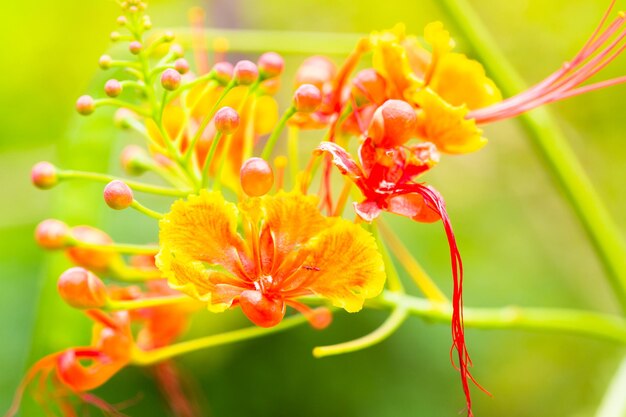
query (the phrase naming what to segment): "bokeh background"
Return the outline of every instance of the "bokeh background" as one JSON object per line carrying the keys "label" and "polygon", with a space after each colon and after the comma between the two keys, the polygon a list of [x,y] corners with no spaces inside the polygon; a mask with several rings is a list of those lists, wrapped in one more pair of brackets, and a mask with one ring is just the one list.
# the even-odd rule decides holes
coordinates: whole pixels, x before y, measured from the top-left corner
{"label": "bokeh background", "polygon": [[[29,183],[29,169],[38,160],[50,160],[65,167],[120,172],[117,154],[125,142],[137,140],[112,128],[111,112],[103,111],[90,118],[80,118],[73,111],[75,99],[86,91],[99,96],[103,82],[110,76],[97,68],[97,58],[109,48],[108,33],[116,28],[117,4],[106,0],[35,0],[2,3],[0,98],[0,371],[0,412],[6,410],[20,378],[35,359],[58,349],[88,341],[88,321],[59,301],[54,288],[55,278],[69,265],[62,254],[46,254],[35,246],[32,236],[35,225],[44,218],[58,217],[72,224],[90,224],[103,228],[120,241],[143,242],[156,240],[155,224],[133,213],[113,213],[101,201],[101,187],[82,183],[64,184],[51,191],[38,191]],[[367,312],[354,316],[338,313],[332,326],[321,334],[306,327],[255,341],[194,353],[178,360],[181,367],[194,382],[208,417],[271,416],[336,416],[351,417],[456,416],[464,404],[458,376],[449,364],[450,328],[413,318],[386,342],[359,353],[317,360],[310,355],[312,347],[356,338],[376,327],[385,318],[383,313]],[[618,310],[595,254],[574,215],[515,121],[491,126],[487,132],[491,144],[477,154],[447,158],[428,178],[446,197],[466,266],[466,305],[493,307],[509,305],[568,307],[613,312]],[[608,343],[567,335],[467,329],[477,379],[493,393],[492,399],[475,390],[475,411],[477,416],[591,416],[597,407],[624,350]],[[149,8],[155,26],[174,27],[186,24],[188,7],[204,5],[211,27],[361,33],[405,22],[410,32],[419,33],[427,22],[448,19],[435,1],[301,0],[297,2],[240,0],[178,1],[154,0]],[[529,84],[543,78],[576,53],[601,16],[609,1],[471,0],[513,65]],[[564,131],[623,234],[626,229],[626,157],[624,117],[626,85],[550,105],[550,111]],[[138,397],[137,403],[124,411],[131,416],[169,415],[146,370],[129,367],[96,393],[113,403]],[[450,291],[449,265],[441,225],[419,225],[392,219],[423,264],[446,291]],[[245,324],[239,312],[230,312],[221,317],[207,316],[195,322],[191,332],[196,335]],[[620,59],[603,72],[603,78],[626,74],[626,60]],[[288,90],[293,71],[304,56],[292,55],[284,84]],[[43,412],[26,400],[23,416],[40,416]],[[470,50],[459,35],[460,50]]]}

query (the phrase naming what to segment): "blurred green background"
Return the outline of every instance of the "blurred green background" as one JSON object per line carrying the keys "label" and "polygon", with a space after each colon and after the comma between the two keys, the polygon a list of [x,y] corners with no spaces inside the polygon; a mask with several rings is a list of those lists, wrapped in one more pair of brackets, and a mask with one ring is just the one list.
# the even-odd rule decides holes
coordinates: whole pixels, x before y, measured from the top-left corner
{"label": "blurred green background", "polygon": [[[72,224],[90,224],[104,228],[116,239],[137,243],[156,240],[155,224],[132,213],[114,213],[102,203],[100,185],[64,184],[51,191],[35,190],[29,182],[29,169],[38,160],[50,160],[65,167],[119,172],[117,153],[125,141],[136,140],[111,128],[111,112],[103,111],[90,118],[78,118],[73,109],[75,98],[86,92],[101,96],[102,83],[110,76],[97,68],[97,58],[110,47],[107,34],[116,28],[117,5],[113,1],[35,0],[28,2],[3,2],[3,20],[0,31],[3,42],[0,106],[0,185],[3,197],[0,212],[0,413],[7,409],[16,386],[30,363],[44,354],[88,341],[88,321],[62,304],[54,292],[55,278],[69,265],[62,254],[46,254],[35,246],[32,236],[35,225],[44,218],[58,217]],[[370,331],[385,318],[382,312],[366,312],[355,317],[338,313],[332,326],[322,333],[303,327],[281,335],[188,355],[179,361],[181,367],[195,382],[208,416],[336,416],[353,417],[455,416],[464,406],[458,375],[449,364],[450,328],[413,318],[385,343],[354,354],[318,360],[310,355],[313,346],[348,340]],[[427,179],[446,196],[466,267],[465,299],[468,306],[556,306],[616,312],[617,307],[596,257],[577,221],[514,120],[488,127],[489,145],[482,152],[462,157],[448,157]],[[474,392],[476,416],[592,416],[624,350],[617,346],[580,337],[512,331],[467,330],[468,342],[475,363],[474,376],[493,393],[493,398]],[[365,33],[404,21],[410,32],[419,34],[427,22],[447,19],[435,1],[263,0],[169,1],[152,1],[150,11],[155,26],[185,26],[188,7],[200,4],[206,8],[211,27]],[[529,84],[543,78],[573,56],[594,28],[609,1],[475,0],[471,1],[515,67]],[[626,156],[624,118],[626,87],[620,86],[549,106],[623,233],[626,229]],[[146,370],[128,368],[96,393],[113,403],[140,396],[139,402],[124,411],[130,416],[169,416]],[[422,263],[446,291],[450,291],[448,254],[440,225],[422,225],[390,219],[401,231]],[[198,335],[217,329],[208,316],[194,325],[191,333]],[[602,78],[626,74],[623,57],[603,72]],[[303,56],[290,56],[286,85]],[[232,326],[245,324],[238,311],[224,316]],[[44,414],[26,400],[22,416]],[[461,50],[466,49],[460,36],[456,36]]]}

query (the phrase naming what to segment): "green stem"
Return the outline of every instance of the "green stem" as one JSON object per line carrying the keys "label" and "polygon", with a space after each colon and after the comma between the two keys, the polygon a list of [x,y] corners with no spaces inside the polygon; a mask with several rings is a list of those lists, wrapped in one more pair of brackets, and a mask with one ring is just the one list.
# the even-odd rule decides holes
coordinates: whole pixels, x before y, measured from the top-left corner
{"label": "green stem", "polygon": [[150,209],[145,206],[141,204],[136,200],[133,200],[130,207],[138,211],[139,212],[148,216],[159,220],[163,218],[163,214]]}
{"label": "green stem", "polygon": [[136,300],[109,300],[104,309],[108,311],[132,310],[176,304],[193,301],[190,297],[186,296],[172,295],[174,296],[154,297]]}
{"label": "green stem", "polygon": [[94,101],[95,107],[107,106],[111,106],[129,109],[138,114],[146,117],[150,117],[150,113],[145,108],[117,99],[105,98],[101,98],[103,99],[98,99]]}
{"label": "green stem", "polygon": [[[626,321],[618,316],[585,311],[566,309],[538,308],[524,308],[511,306],[503,308],[476,308],[464,307],[464,325],[469,328],[494,329],[520,329],[552,333],[556,332],[580,335],[611,341],[626,345]],[[424,299],[386,291],[380,298],[371,301],[374,307],[377,303],[386,308],[405,307],[411,314],[430,319],[435,322],[450,323],[453,311],[449,304],[434,303]]]}
{"label": "green stem", "polygon": [[132,363],[138,365],[150,365],[177,356],[198,350],[232,343],[255,338],[283,331],[307,322],[306,316],[302,315],[297,315],[286,319],[276,326],[268,328],[256,327],[250,327],[210,336],[183,342],[165,347],[148,351],[135,350],[133,354]]}
{"label": "green stem", "polygon": [[292,187],[294,187],[296,183],[298,173],[300,168],[299,163],[299,128],[295,127],[288,127],[288,150],[289,162],[290,176]]}
{"label": "green stem", "polygon": [[357,339],[347,342],[334,345],[317,347],[313,348],[313,355],[318,358],[335,355],[353,352],[370,347],[383,341],[395,332],[408,317],[408,312],[406,308],[402,307],[397,307],[381,326],[371,333]]}
{"label": "green stem", "polygon": [[127,184],[131,189],[142,192],[165,196],[180,197],[184,197],[190,194],[192,190],[182,190],[152,185],[130,180],[124,178],[112,176],[105,174],[83,171],[63,170],[58,173],[59,179],[83,179],[107,183],[114,180],[120,180]]}
{"label": "green stem", "polygon": [[209,170],[211,165],[218,145],[223,135],[219,130],[215,135],[212,141],[211,146],[204,161],[202,177],[202,187],[205,188],[208,186]]}
{"label": "green stem", "polygon": [[[530,113],[520,116],[519,120],[549,169],[564,192],[590,239],[606,271],[609,280],[624,312],[626,312],[626,245],[611,217],[593,187],[576,156],[546,110],[538,109]],[[511,96],[525,89],[525,85],[501,52],[490,34],[466,0],[442,0],[441,3],[486,67],[489,73],[507,96]]]}
{"label": "green stem", "polygon": [[287,109],[281,118],[268,139],[266,144],[261,154],[261,158],[267,161],[271,155],[274,148],[280,135],[284,129],[288,120],[296,113],[296,109],[293,105]]}

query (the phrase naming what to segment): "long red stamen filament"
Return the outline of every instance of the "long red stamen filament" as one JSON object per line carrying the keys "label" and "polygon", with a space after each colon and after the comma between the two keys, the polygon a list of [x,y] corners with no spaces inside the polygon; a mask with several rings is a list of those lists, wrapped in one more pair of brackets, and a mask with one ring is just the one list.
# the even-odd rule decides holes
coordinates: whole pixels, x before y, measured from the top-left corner
{"label": "long red stamen filament", "polygon": [[[626,32],[623,28],[626,18],[623,12],[605,28],[608,17],[615,3],[613,0],[604,15],[599,24],[585,44],[573,59],[547,78],[524,92],[490,106],[470,112],[467,117],[471,119],[475,119],[477,123],[486,123],[516,116],[544,104],[620,83],[626,82],[626,77],[621,77],[581,87],[580,85],[600,71],[621,54],[626,49],[626,45],[620,45],[626,36]],[[607,44],[611,38],[615,38],[611,42]]]}

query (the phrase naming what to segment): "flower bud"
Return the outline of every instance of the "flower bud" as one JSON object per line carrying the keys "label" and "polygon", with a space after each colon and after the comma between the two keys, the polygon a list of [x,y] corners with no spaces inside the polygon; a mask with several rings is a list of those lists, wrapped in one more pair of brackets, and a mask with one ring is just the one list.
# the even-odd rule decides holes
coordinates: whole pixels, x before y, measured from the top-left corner
{"label": "flower bud", "polygon": [[95,101],[91,96],[87,95],[82,95],[84,96],[79,97],[76,103],[75,107],[79,114],[84,115],[89,115],[95,111]]}
{"label": "flower bud", "polygon": [[273,78],[279,76],[283,72],[285,64],[284,60],[282,56],[274,52],[267,52],[260,56],[258,60],[258,67],[260,75],[263,79]]}
{"label": "flower bud", "polygon": [[254,197],[261,196],[270,191],[274,183],[274,174],[269,164],[263,158],[253,157],[244,162],[240,171],[240,180],[243,191],[249,196]]}
{"label": "flower bud", "polygon": [[219,82],[220,84],[224,85],[228,84],[231,80],[233,76],[233,72],[234,68],[232,64],[228,62],[224,61],[222,62],[218,62],[213,66],[212,71],[214,75],[215,80]]}
{"label": "flower bud", "polygon": [[123,91],[123,87],[121,83],[117,80],[115,79],[110,79],[105,83],[104,90],[107,96],[111,97],[115,97],[119,96],[122,92]]}
{"label": "flower bud", "polygon": [[368,103],[379,104],[383,102],[387,97],[386,90],[386,83],[384,78],[371,68],[367,68],[358,72],[352,81],[352,93],[358,107]]}
{"label": "flower bud", "polygon": [[[72,261],[78,265],[95,270],[106,270],[112,260],[119,255],[112,251],[99,249],[83,248],[78,245],[67,249],[66,252]],[[109,245],[113,243],[112,239],[105,233],[98,229],[88,226],[76,226],[71,229],[70,233],[71,237],[81,242],[103,245]]]}
{"label": "flower bud", "polygon": [[128,208],[133,202],[133,192],[127,184],[119,180],[114,180],[107,184],[104,189],[103,196],[106,203],[109,207],[116,210],[120,210]]}
{"label": "flower bud", "polygon": [[139,146],[135,145],[129,145],[124,148],[121,154],[121,164],[125,171],[132,175],[139,175],[146,171],[145,165],[149,161],[149,157],[144,149]]}
{"label": "flower bud", "polygon": [[131,41],[128,46],[129,50],[132,54],[137,55],[140,53],[143,48],[143,45],[138,41]]}
{"label": "flower bud", "polygon": [[126,26],[128,22],[126,17],[124,16],[119,16],[116,21],[117,21],[117,24],[122,27]]}
{"label": "flower bud", "polygon": [[112,63],[113,59],[108,55],[102,55],[99,59],[99,65],[101,69],[106,70],[110,68],[111,68]]}
{"label": "flower bud", "polygon": [[256,64],[248,60],[243,60],[236,63],[233,70],[233,77],[235,81],[238,85],[249,85],[255,82],[258,78],[259,73]]}
{"label": "flower bud", "polygon": [[43,161],[34,165],[31,171],[31,180],[33,184],[37,187],[41,189],[48,189],[53,187],[58,184],[59,181],[57,169],[54,165],[48,162]]}
{"label": "flower bud", "polygon": [[214,123],[217,130],[223,134],[230,134],[237,130],[239,126],[240,119],[239,114],[235,110],[230,107],[223,107],[217,111],[214,117]]}
{"label": "flower bud", "polygon": [[152,23],[151,19],[147,16],[144,16],[144,18],[142,22],[142,25],[145,30],[150,30],[152,27]]}
{"label": "flower bud", "polygon": [[336,65],[330,60],[323,56],[314,56],[306,59],[298,69],[296,73],[296,85],[299,86],[305,84],[312,84],[322,90],[324,85],[329,82],[334,78],[336,71]]}
{"label": "flower bud", "polygon": [[180,73],[177,70],[169,68],[164,71],[161,76],[161,84],[163,88],[169,91],[175,90],[180,86],[182,78]]}
{"label": "flower bud", "polygon": [[184,56],[184,50],[182,46],[178,44],[174,44],[172,45],[171,46],[169,52],[175,57],[179,58]]}
{"label": "flower bud", "polygon": [[166,42],[172,42],[175,38],[175,34],[171,31],[165,31],[163,35],[163,40]]}
{"label": "flower bud", "polygon": [[367,132],[369,137],[372,138],[374,144],[386,148],[392,148],[403,144],[416,134],[417,122],[417,116],[415,111],[409,103],[401,100],[388,100],[376,109]]}
{"label": "flower bud", "polygon": [[81,309],[90,309],[103,307],[107,301],[107,294],[105,285],[96,275],[81,267],[73,267],[64,272],[59,278],[57,284],[57,288],[60,295],[66,303],[73,307]]}
{"label": "flower bud", "polygon": [[310,113],[315,111],[321,104],[322,100],[322,96],[320,90],[315,86],[311,84],[303,84],[295,91],[294,96],[294,106],[298,112]]}
{"label": "flower bud", "polygon": [[181,74],[186,74],[190,69],[189,64],[187,60],[183,58],[178,58],[174,63],[174,68]]}
{"label": "flower bud", "polygon": [[65,223],[55,219],[47,219],[38,224],[35,231],[35,242],[41,247],[47,249],[61,249],[65,247],[67,242],[67,237],[69,233],[69,228]]}

